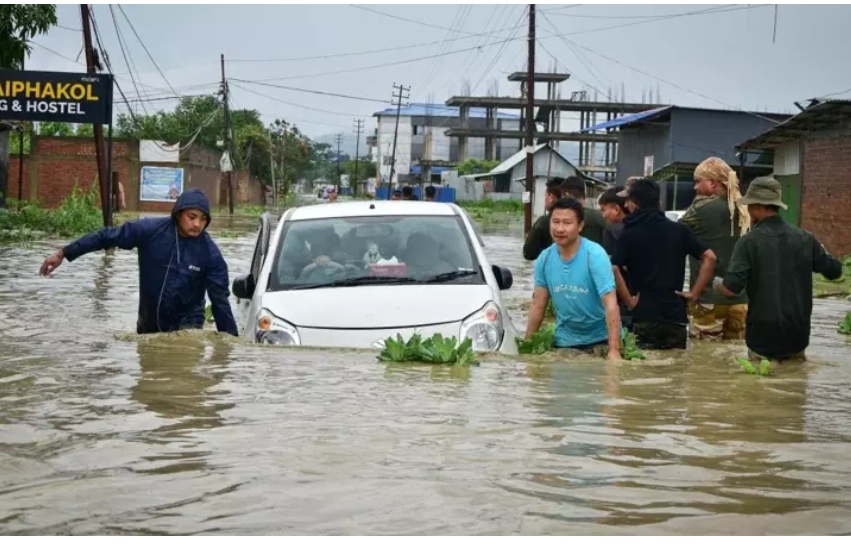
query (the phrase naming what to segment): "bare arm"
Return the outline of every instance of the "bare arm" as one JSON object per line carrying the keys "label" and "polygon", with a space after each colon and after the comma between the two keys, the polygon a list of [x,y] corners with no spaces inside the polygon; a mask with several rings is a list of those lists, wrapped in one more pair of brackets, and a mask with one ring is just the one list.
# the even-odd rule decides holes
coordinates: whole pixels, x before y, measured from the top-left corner
{"label": "bare arm", "polygon": [[609,358],[620,357],[620,351],[621,337],[620,339],[621,323],[620,314],[615,291],[613,290],[602,297],[605,313],[606,322],[608,334],[609,350]]}
{"label": "bare arm", "polygon": [[621,268],[615,265],[612,268],[615,279],[617,296],[624,302],[629,310],[634,309],[637,303],[637,297],[633,297],[630,293],[628,288],[622,275]]}
{"label": "bare arm", "polygon": [[699,297],[704,292],[714,276],[714,270],[717,258],[713,251],[711,249],[707,249],[701,256],[701,264],[698,276],[693,287],[690,290],[690,294],[695,298]]}
{"label": "bare arm", "polygon": [[547,304],[549,300],[549,293],[546,287],[536,287],[533,295],[533,299],[530,305],[528,317],[527,328],[525,338],[528,340],[534,332],[540,328],[544,317]]}

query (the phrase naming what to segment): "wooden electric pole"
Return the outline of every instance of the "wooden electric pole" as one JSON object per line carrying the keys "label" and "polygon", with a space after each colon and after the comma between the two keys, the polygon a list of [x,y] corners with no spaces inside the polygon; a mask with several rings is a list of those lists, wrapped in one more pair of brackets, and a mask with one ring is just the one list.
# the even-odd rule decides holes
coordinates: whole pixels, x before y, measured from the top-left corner
{"label": "wooden electric pole", "polygon": [[535,4],[530,4],[529,9],[528,56],[526,95],[527,102],[525,115],[526,131],[526,195],[527,201],[524,206],[524,236],[529,234],[532,224],[532,202],[534,195],[534,132],[535,128],[534,113],[535,61]]}
{"label": "wooden electric pole", "polygon": [[232,174],[234,161],[232,149],[232,134],[230,113],[229,106],[229,94],[228,85],[225,74],[225,59],[223,54],[220,56],[223,100],[225,123],[225,150],[230,161],[230,170],[227,171],[227,181],[229,212],[232,216],[234,212],[235,193],[234,191]]}
{"label": "wooden electric pole", "polygon": [[335,135],[336,149],[336,153],[337,175],[337,180],[336,185],[339,186],[341,185],[341,175],[342,175],[340,163],[341,159],[341,145],[343,138],[342,132]]}
{"label": "wooden electric pole", "polygon": [[406,100],[410,97],[404,94],[409,93],[411,88],[400,85],[396,85],[394,82],[394,91],[393,98],[396,103],[397,110],[395,124],[393,144],[391,159],[390,175],[388,181],[388,189],[387,200],[390,200],[393,177],[395,173],[395,168],[397,141],[400,115],[402,100]]}
{"label": "wooden electric pole", "polygon": [[363,119],[356,119],[355,122],[356,144],[355,167],[355,179],[352,190],[354,196],[357,196],[358,185],[359,175],[359,143],[362,131],[363,131]]}
{"label": "wooden electric pole", "polygon": [[[96,158],[104,227],[112,227],[112,200],[108,170],[106,166],[105,149],[102,124],[93,124]],[[84,4],[80,5],[85,54],[88,74],[96,74],[100,64],[92,45],[90,5]]]}

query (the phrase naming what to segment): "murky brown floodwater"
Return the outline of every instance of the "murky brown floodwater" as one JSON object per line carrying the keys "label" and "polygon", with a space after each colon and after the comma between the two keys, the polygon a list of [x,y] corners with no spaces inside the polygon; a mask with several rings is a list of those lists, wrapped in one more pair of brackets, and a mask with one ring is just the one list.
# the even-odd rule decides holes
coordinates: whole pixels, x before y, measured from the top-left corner
{"label": "murky brown floodwater", "polygon": [[[654,354],[649,362],[613,368],[597,360],[489,358],[476,368],[387,367],[368,352],[267,350],[207,334],[165,335],[143,339],[134,336],[137,268],[134,253],[93,254],[61,267],[50,280],[37,277],[38,265],[55,243],[40,243],[29,248],[0,248],[0,534],[262,534],[618,534],[623,533],[848,534],[851,530],[851,348],[835,328],[848,302],[817,302],[810,362],[765,380],[743,375],[733,361],[744,345],[698,344],[689,353]],[[516,286],[508,294],[522,327],[525,302],[531,291],[531,266],[520,260],[519,228],[484,237],[492,260],[513,270]],[[247,269],[254,235],[219,240],[234,275]]]}

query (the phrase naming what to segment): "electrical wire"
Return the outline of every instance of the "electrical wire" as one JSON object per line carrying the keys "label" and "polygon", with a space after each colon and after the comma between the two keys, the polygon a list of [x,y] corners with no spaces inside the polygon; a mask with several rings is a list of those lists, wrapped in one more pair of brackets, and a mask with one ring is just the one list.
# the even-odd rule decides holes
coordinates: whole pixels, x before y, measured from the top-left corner
{"label": "electrical wire", "polygon": [[118,7],[137,39],[142,46],[148,56],[163,79],[175,95],[179,95],[165,76],[163,72],[158,65],[136,30],[123,8],[119,3]]}
{"label": "electrical wire", "polygon": [[378,103],[385,105],[389,102],[388,101],[379,99],[369,98],[316,90],[312,90],[282,85],[270,84],[264,81],[257,81],[233,78],[227,79],[230,81],[252,84],[295,91],[333,97]]}
{"label": "electrical wire", "polygon": [[235,83],[232,85],[239,89],[253,94],[262,97],[284,104],[304,109],[327,114],[350,117],[356,117],[361,115],[350,113],[345,113],[334,111],[330,111],[294,103],[258,92]]}
{"label": "electrical wire", "polygon": [[[115,14],[113,6],[111,4],[109,8],[116,34],[116,36],[120,49],[132,81],[133,85],[138,97],[142,97],[135,79],[133,76],[131,65],[126,51],[124,46],[124,42]],[[148,114],[145,104],[141,101],[142,108],[146,115]]]}
{"label": "electrical wire", "polygon": [[[363,6],[359,5],[351,4],[349,6],[359,9],[370,12],[387,17],[407,22],[440,30],[449,30],[449,28],[402,17],[391,14]],[[492,36],[492,34],[484,33],[474,33],[463,31],[463,34],[470,36]],[[520,25],[514,28],[522,28],[526,25]]]}

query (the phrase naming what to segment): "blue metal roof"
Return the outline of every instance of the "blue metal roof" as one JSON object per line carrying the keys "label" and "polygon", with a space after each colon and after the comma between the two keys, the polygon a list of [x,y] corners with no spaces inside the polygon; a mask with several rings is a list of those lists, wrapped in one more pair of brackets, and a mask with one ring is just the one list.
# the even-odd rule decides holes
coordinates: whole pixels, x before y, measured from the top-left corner
{"label": "blue metal roof", "polygon": [[[423,117],[427,116],[440,117],[460,117],[460,107],[452,107],[440,104],[416,103],[412,103],[407,106],[400,109],[400,116],[412,116]],[[485,118],[487,110],[484,108],[477,108],[471,107],[468,114],[472,118]],[[381,111],[375,112],[373,116],[395,116],[397,111],[396,107],[392,107]],[[511,114],[497,111],[496,118],[503,119],[520,119],[519,115]]]}
{"label": "blue metal roof", "polygon": [[580,132],[589,132],[621,127],[631,123],[657,116],[671,110],[674,106],[666,106],[627,115],[589,127],[580,130]]}
{"label": "blue metal roof", "polygon": [[[445,171],[454,169],[450,167],[436,166],[432,166],[430,170],[431,174],[439,174]],[[411,169],[411,174],[418,175],[422,173],[422,166],[418,165],[414,165]]]}

